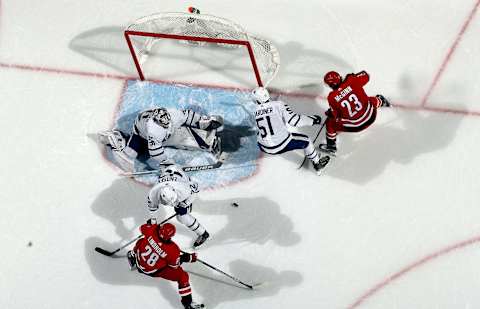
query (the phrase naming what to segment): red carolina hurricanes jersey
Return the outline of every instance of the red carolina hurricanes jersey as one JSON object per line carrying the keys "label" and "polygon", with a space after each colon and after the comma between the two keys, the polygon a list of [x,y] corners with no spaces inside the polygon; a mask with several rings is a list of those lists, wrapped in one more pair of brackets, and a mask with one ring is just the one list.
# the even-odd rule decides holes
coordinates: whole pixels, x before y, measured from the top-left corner
{"label": "red carolina hurricanes jersey", "polygon": [[369,75],[364,71],[356,74],[348,74],[345,79],[336,90],[331,91],[328,97],[328,102],[331,108],[332,113],[335,118],[343,122],[347,122],[359,126],[370,119],[374,111],[373,105],[369,102],[369,98],[363,88],[369,80]]}
{"label": "red carolina hurricanes jersey", "polygon": [[140,227],[140,230],[144,237],[136,242],[134,249],[136,256],[138,268],[145,274],[152,274],[166,267],[178,268],[180,264],[180,249],[173,241],[165,242],[159,239],[158,232],[159,225],[155,224],[150,225],[145,224]]}

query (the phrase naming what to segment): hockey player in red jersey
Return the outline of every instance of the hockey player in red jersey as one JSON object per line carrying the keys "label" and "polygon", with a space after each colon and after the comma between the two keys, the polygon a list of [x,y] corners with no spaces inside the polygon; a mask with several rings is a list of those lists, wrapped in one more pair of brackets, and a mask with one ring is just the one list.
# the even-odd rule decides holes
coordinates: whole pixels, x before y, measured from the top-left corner
{"label": "hockey player in red jersey", "polygon": [[170,223],[166,223],[163,225],[158,225],[150,219],[146,223],[139,228],[144,237],[137,241],[133,250],[127,253],[128,261],[132,270],[137,269],[139,272],[152,277],[161,278],[178,283],[178,291],[181,298],[181,302],[185,309],[193,309],[204,308],[204,304],[197,304],[192,301],[191,289],[189,281],[189,275],[182,269],[181,264],[185,262],[194,263],[197,258],[196,254],[182,253],[176,243],[170,239],[176,234],[176,229],[174,225]]}
{"label": "hockey player in red jersey", "polygon": [[364,71],[348,74],[343,81],[340,74],[334,71],[330,71],[324,77],[324,81],[332,90],[328,96],[329,109],[326,113],[327,117],[326,124],[326,144],[320,144],[320,150],[331,154],[335,154],[337,149],[336,142],[337,132],[359,132],[367,128],[375,121],[378,107],[389,107],[390,103],[381,95],[371,97],[366,94],[363,88],[369,81],[369,77],[368,73]]}

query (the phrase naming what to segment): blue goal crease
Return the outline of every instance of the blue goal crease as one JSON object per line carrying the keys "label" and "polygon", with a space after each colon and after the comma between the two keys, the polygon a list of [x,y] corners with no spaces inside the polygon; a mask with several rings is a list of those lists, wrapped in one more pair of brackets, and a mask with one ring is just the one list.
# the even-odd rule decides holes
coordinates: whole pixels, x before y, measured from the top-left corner
{"label": "blue goal crease", "polygon": [[[220,169],[206,171],[191,172],[190,176],[199,183],[200,188],[211,188],[224,186],[254,175],[256,168],[256,161],[259,156],[259,150],[257,145],[254,116],[255,106],[251,100],[249,93],[241,90],[208,88],[191,86],[151,83],[152,82],[129,81],[122,97],[115,120],[115,128],[130,134],[136,115],[141,111],[160,106],[167,108],[182,109],[190,109],[201,114],[220,115],[224,118],[224,131],[218,134],[222,139],[222,148],[228,155],[227,159]],[[201,165],[215,163],[212,155],[204,151],[192,151],[167,148],[165,153],[178,164],[182,166]],[[138,181],[150,185],[154,185],[157,176],[137,176]],[[112,151],[107,149],[107,159],[122,169],[122,163],[118,162]],[[135,169],[140,170],[145,167],[139,162],[135,161]]]}

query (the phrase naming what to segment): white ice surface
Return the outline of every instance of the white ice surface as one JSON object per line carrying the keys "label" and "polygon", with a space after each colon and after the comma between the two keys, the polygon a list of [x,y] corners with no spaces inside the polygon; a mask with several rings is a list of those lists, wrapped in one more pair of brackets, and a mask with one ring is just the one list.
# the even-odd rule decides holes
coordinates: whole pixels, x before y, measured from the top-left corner
{"label": "white ice surface", "polygon": [[[16,309],[37,308],[180,308],[175,285],[128,271],[125,259],[109,259],[92,251],[97,245],[113,248],[136,236],[136,228],[145,218],[144,197],[149,188],[121,177],[86,134],[110,127],[124,86],[122,78],[136,76],[120,31],[135,18],[160,11],[184,11],[188,5],[198,6],[204,12],[235,20],[249,31],[273,41],[280,51],[283,66],[272,86],[281,91],[305,92],[313,82],[316,94],[326,95],[321,83],[323,73],[334,68],[343,73],[365,69],[371,73],[368,93],[383,93],[395,103],[418,107],[477,1],[470,0],[344,1],[214,1],[208,0],[183,3],[176,1],[51,1],[0,0],[0,128],[2,135],[0,190],[2,209],[0,220],[1,265],[0,278],[0,308]],[[363,134],[340,136],[341,151],[350,154],[334,161],[320,178],[308,169],[298,171],[292,159],[278,157],[261,159],[258,175],[234,185],[201,193],[193,212],[214,237],[199,253],[200,257],[247,282],[267,282],[260,290],[251,292],[230,285],[231,281],[197,264],[188,266],[195,299],[205,302],[209,308],[347,308],[367,294],[358,308],[480,308],[480,262],[479,116],[407,109],[381,111],[376,123]],[[475,13],[426,104],[441,109],[479,111],[479,15]],[[250,86],[242,80],[203,71],[216,84]],[[180,226],[177,241],[187,247],[192,235]],[[189,77],[203,83],[202,76]],[[228,206],[235,200],[240,208]],[[96,73],[80,75],[74,72]]]}

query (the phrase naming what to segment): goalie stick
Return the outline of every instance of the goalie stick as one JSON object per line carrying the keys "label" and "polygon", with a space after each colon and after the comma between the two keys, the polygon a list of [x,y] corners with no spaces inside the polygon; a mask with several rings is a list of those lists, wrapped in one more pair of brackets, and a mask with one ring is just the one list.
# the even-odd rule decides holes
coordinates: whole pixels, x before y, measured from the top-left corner
{"label": "goalie stick", "polygon": [[[95,247],[95,251],[103,255],[111,257],[112,256],[119,251],[125,248],[134,242],[143,237],[143,234],[142,234],[131,240],[125,244],[113,251],[109,251],[100,247]],[[165,223],[177,215],[178,214],[174,214],[169,217],[163,220],[162,222],[158,223],[158,225],[161,225]]]}
{"label": "goalie stick", "polygon": [[[223,156],[216,162],[212,164],[201,165],[195,166],[185,166],[181,168],[186,172],[206,171],[216,169],[222,166],[227,156]],[[136,172],[128,172],[120,173],[121,176],[132,177],[146,175],[156,174],[160,174],[162,172],[161,168],[156,170],[151,170]],[[167,165],[171,165],[171,163],[167,163],[169,164],[164,164]]]}
{"label": "goalie stick", "polygon": [[[224,163],[220,161],[213,164],[202,165],[198,166],[190,166],[182,167],[182,169],[186,172],[203,171],[215,169],[220,167],[220,166]],[[136,172],[127,172],[119,174],[122,176],[130,177],[155,174],[159,174],[163,171],[160,169],[157,170],[151,170]]]}

